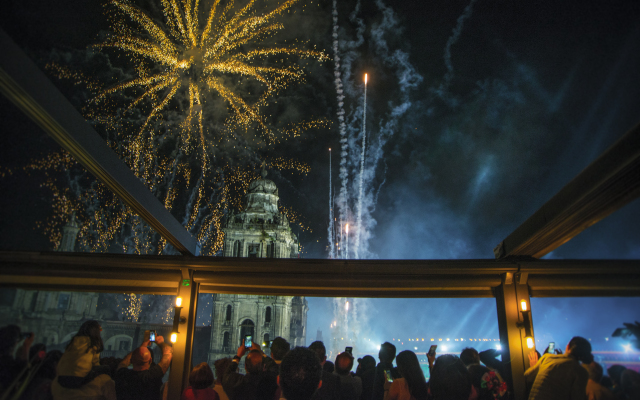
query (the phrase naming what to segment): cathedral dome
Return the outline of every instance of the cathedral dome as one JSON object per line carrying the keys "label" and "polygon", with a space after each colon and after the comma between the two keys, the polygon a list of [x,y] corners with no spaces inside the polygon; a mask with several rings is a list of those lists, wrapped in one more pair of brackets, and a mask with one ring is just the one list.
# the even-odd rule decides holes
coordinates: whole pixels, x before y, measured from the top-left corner
{"label": "cathedral dome", "polygon": [[274,182],[266,178],[267,174],[266,169],[265,171],[264,167],[261,173],[262,177],[250,183],[248,190],[248,193],[261,193],[278,195],[278,190]]}

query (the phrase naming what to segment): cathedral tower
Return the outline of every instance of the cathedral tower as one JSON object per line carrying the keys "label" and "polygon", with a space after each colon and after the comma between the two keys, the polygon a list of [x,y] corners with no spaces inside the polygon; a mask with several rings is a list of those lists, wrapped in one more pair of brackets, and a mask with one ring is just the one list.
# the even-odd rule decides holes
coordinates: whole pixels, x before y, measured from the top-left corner
{"label": "cathedral tower", "polygon": [[[234,355],[245,335],[251,334],[255,343],[262,345],[279,336],[290,342],[292,347],[305,345],[308,304],[305,297],[240,295],[215,294],[213,298],[212,322],[212,332],[209,356],[211,366],[217,359]],[[286,215],[278,211],[278,190],[274,182],[266,178],[267,174],[263,167],[261,177],[250,184],[246,197],[243,211],[237,214],[231,213],[223,230],[225,237],[223,252],[224,257],[293,258],[298,257],[298,242],[290,227]]]}

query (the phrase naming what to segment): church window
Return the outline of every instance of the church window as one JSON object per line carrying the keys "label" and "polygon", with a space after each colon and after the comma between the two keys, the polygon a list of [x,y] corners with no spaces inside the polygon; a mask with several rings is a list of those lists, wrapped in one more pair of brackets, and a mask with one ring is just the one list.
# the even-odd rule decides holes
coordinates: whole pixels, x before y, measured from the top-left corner
{"label": "church window", "polygon": [[225,321],[231,321],[232,310],[232,306],[230,305],[228,305],[226,309],[226,316]]}
{"label": "church window", "polygon": [[66,309],[68,307],[70,298],[70,294],[60,294],[58,298],[58,302],[57,309],[62,310]]}
{"label": "church window", "polygon": [[38,294],[38,292],[33,292],[32,294],[30,303],[29,308],[30,311],[35,311],[36,309]]}
{"label": "church window", "polygon": [[0,306],[12,306],[15,297],[16,291],[17,290],[13,288],[10,288],[0,291]]}
{"label": "church window", "polygon": [[228,332],[224,332],[223,339],[223,348],[229,348],[230,344],[230,333]]}
{"label": "church window", "polygon": [[271,307],[267,307],[265,313],[265,322],[267,323],[271,322]]}
{"label": "church window", "polygon": [[[251,319],[247,319],[242,322],[240,332],[240,336],[244,341],[244,338],[248,335],[254,336],[254,323]],[[255,341],[256,337],[252,340]]]}

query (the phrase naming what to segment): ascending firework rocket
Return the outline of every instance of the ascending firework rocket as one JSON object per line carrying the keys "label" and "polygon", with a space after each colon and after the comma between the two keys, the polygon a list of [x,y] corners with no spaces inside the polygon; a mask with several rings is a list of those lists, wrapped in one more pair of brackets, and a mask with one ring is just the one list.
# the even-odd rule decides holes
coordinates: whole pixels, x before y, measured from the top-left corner
{"label": "ascending firework rocket", "polygon": [[367,73],[364,76],[364,94],[363,117],[362,142],[362,147],[360,163],[359,193],[357,209],[356,230],[356,237],[354,249],[355,257],[357,260],[359,257],[360,233],[362,230],[362,215],[363,193],[364,162],[365,160],[366,131],[366,119],[367,97]]}

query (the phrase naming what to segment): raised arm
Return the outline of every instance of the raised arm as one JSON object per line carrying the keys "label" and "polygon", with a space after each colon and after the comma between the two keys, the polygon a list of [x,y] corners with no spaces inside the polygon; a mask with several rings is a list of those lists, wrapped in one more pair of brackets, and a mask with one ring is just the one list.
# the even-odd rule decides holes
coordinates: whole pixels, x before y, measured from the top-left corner
{"label": "raised arm", "polygon": [[172,358],[173,350],[171,346],[164,342],[163,336],[156,336],[156,344],[161,348],[162,352],[162,356],[161,360],[158,364],[161,368],[163,373],[166,373],[170,366]]}

